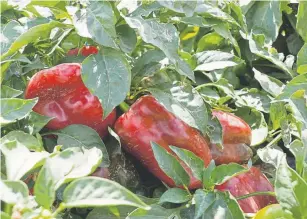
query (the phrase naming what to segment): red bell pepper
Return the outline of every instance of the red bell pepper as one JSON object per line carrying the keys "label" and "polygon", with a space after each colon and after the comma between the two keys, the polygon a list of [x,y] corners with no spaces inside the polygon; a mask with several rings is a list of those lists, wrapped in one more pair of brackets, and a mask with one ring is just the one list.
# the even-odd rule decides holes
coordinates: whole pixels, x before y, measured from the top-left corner
{"label": "red bell pepper", "polygon": [[72,49],[68,51],[67,55],[70,56],[78,55],[81,54],[83,56],[88,56],[92,54],[97,54],[98,52],[98,48],[94,46],[83,46],[81,49],[79,48]]}
{"label": "red bell pepper", "polygon": [[[204,161],[205,165],[208,165],[211,159],[210,149],[209,151],[208,143],[198,130],[191,127],[171,113],[152,96],[148,95],[140,98],[132,105],[130,109],[117,120],[114,127],[116,132],[122,140],[124,149],[133,155],[157,177],[173,188],[175,185],[174,181],[161,170],[154,156],[150,142],[155,142],[164,147],[167,151],[171,152],[169,145],[175,146],[192,151]],[[201,182],[192,176],[190,169],[184,165],[183,166],[190,176],[190,189],[201,187]]]}
{"label": "red bell pepper", "polygon": [[[251,169],[247,172],[234,177],[227,181],[223,184],[215,187],[217,190],[224,191],[228,190],[234,197],[238,197],[252,193],[258,192],[275,191],[272,185],[269,181],[265,176],[259,169],[255,167],[251,167]],[[258,196],[253,196],[245,199],[237,200],[242,210],[246,213],[254,213],[258,211],[264,207],[271,204],[278,203],[275,197],[267,195],[256,195]]]}
{"label": "red bell pepper", "polygon": [[69,125],[74,124],[81,124],[86,125],[96,130],[101,137],[105,136],[107,133],[107,127],[112,126],[116,118],[116,113],[114,109],[104,120],[103,117],[103,109],[98,98],[92,94],[84,84],[81,77],[81,65],[77,63],[64,63],[48,69],[46,69],[36,73],[29,82],[25,91],[25,98],[29,99],[39,97],[39,100],[33,109],[35,112],[47,116],[54,118],[47,124],[47,128],[55,130],[64,128]]}
{"label": "red bell pepper", "polygon": [[219,111],[213,110],[212,115],[218,119],[221,124],[223,131],[223,147],[224,145],[223,151],[214,144],[210,144],[211,152],[213,158],[217,164],[225,164],[233,162],[237,163],[241,163],[247,161],[252,155],[252,151],[249,147],[251,140],[252,135],[251,130],[249,126],[245,121],[238,117],[230,113]]}

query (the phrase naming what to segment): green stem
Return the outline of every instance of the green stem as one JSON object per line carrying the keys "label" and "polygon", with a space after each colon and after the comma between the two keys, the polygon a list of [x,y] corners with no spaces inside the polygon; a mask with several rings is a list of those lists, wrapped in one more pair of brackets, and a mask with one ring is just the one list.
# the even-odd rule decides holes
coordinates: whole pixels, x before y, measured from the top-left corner
{"label": "green stem", "polygon": [[240,200],[248,198],[254,196],[265,195],[274,196],[275,198],[276,194],[275,196],[275,192],[265,191],[261,191],[263,192],[256,192],[241,196],[237,197],[236,199],[237,201]]}
{"label": "green stem", "polygon": [[269,147],[276,143],[282,138],[282,134],[280,133],[265,147]]}
{"label": "green stem", "polygon": [[64,203],[61,203],[57,209],[53,212],[52,217],[53,218],[55,218],[58,214],[64,210],[65,210],[66,207]]}
{"label": "green stem", "polygon": [[10,204],[5,203],[4,205],[4,209],[3,209],[5,213],[7,213],[9,215],[13,214],[12,213],[12,205]]}
{"label": "green stem", "polygon": [[119,106],[120,108],[123,112],[127,112],[128,111],[130,107],[126,102],[122,102],[122,104],[121,102]]}

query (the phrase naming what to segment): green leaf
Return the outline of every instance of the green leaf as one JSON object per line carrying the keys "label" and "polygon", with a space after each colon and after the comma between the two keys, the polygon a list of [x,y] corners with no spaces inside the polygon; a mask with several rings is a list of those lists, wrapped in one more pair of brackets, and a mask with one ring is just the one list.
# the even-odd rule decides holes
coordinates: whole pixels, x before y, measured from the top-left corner
{"label": "green leaf", "polygon": [[298,32],[305,42],[307,42],[307,30],[306,23],[305,23],[307,19],[307,2],[305,1],[300,1],[299,4],[298,8],[297,19],[296,28]]}
{"label": "green leaf", "polygon": [[29,193],[27,185],[22,181],[12,181],[6,180],[2,181],[1,179],[0,183],[0,187],[1,193],[0,200],[8,204],[15,204],[27,198]]}
{"label": "green leaf", "polygon": [[197,1],[191,1],[187,2],[175,0],[166,1],[162,0],[158,0],[159,4],[169,9],[179,13],[185,13],[187,17],[189,17],[193,16],[195,8],[197,4]]}
{"label": "green leaf", "polygon": [[21,24],[14,20],[12,20],[2,27],[1,32],[1,53],[3,54],[7,52],[11,45],[19,36],[25,32],[25,29]]}
{"label": "green leaf", "polygon": [[215,32],[213,32],[205,35],[198,41],[197,48],[197,52],[200,52],[208,50],[216,50],[226,45],[225,39],[222,36]]}
{"label": "green leaf", "polygon": [[75,180],[66,187],[63,194],[63,201],[65,206],[69,208],[76,207],[90,207],[111,206],[124,205],[137,207],[145,209],[151,209],[134,194],[128,190],[117,183],[110,180],[100,178],[96,177],[85,177],[80,179]]}
{"label": "green leaf", "polygon": [[65,28],[69,25],[60,22],[54,21],[50,21],[49,23],[43,24],[38,25],[31,28],[17,37],[17,38],[11,45],[8,49],[7,52],[2,54],[1,58],[7,57],[14,54],[16,52],[24,46],[32,42],[33,42],[39,38],[46,36],[48,36],[52,29],[56,27],[61,27]]}
{"label": "green leaf", "polygon": [[258,81],[263,89],[270,94],[275,97],[279,95],[282,91],[283,87],[283,83],[277,79],[262,73],[254,68],[253,67],[254,75],[255,79]]}
{"label": "green leaf", "polygon": [[302,124],[303,128],[303,129],[307,129],[307,99],[305,95],[305,90],[297,90],[291,97],[289,103],[292,109],[293,114],[296,119],[297,120]]}
{"label": "green leaf", "polygon": [[215,145],[222,146],[223,144],[223,131],[222,126],[219,121],[216,117],[210,117],[208,121],[208,125],[206,130],[206,134],[209,136],[211,144],[217,144]]}
{"label": "green leaf", "polygon": [[276,168],[278,167],[284,155],[284,153],[281,148],[275,145],[269,146],[269,145],[265,147],[257,150],[257,154],[263,162],[268,163],[272,165]]}
{"label": "green leaf", "polygon": [[[10,215],[6,213],[1,211],[0,214],[0,218],[3,219],[11,219],[11,216]],[[2,3],[2,2],[1,1],[1,3]]]}
{"label": "green leaf", "polygon": [[251,146],[255,146],[260,144],[264,142],[266,139],[268,135],[269,130],[263,114],[259,111],[255,109],[241,108],[239,108],[236,112],[235,114],[244,120],[249,125],[252,130],[252,137]]}
{"label": "green leaf", "polygon": [[241,99],[239,99],[236,101],[236,105],[240,107],[245,106],[256,109],[256,110],[267,113],[269,112],[270,106],[271,101],[273,98],[269,96],[266,92],[260,91],[259,90],[255,88],[251,88],[251,89],[245,92],[242,92],[242,94],[240,96]]}
{"label": "green leaf", "polygon": [[36,199],[37,203],[49,210],[55,199],[56,195],[55,193],[58,188],[65,183],[72,181],[74,179],[86,176],[94,172],[94,171],[99,165],[102,159],[102,154],[100,150],[96,148],[87,149],[77,147],[73,148],[69,148],[52,157],[48,158],[39,173],[34,187],[34,192]]}
{"label": "green leaf", "polygon": [[305,43],[298,53],[297,56],[297,72],[300,74],[307,73],[307,58],[306,60],[307,54],[307,43]]}
{"label": "green leaf", "polygon": [[228,218],[243,219],[245,218],[243,213],[238,203],[235,198],[231,196],[232,195],[228,192],[221,192],[217,191],[215,194],[215,199],[212,204],[210,204],[204,212],[203,217],[204,219],[207,218],[220,218],[222,214],[224,216],[221,218]]}
{"label": "green leaf", "polygon": [[12,141],[1,144],[1,151],[3,154],[5,158],[5,162],[7,179],[10,180],[18,180],[22,178],[25,174],[38,167],[42,165],[47,157],[49,156],[49,153],[45,152],[46,151],[38,152],[30,152],[28,148],[21,143],[17,141]]}
{"label": "green leaf", "polygon": [[125,219],[128,214],[134,210],[135,210],[135,207],[127,206],[113,206],[109,207],[101,207],[95,208],[87,215],[86,219],[101,219],[102,214],[104,218],[109,219]]}
{"label": "green leaf", "polygon": [[104,48],[102,52],[96,55],[92,55],[85,59],[82,63],[82,78],[85,84],[90,90],[94,95],[98,97],[101,103],[104,110],[104,114],[103,117],[105,118],[111,113],[114,108],[122,102],[125,98],[130,89],[131,77],[130,68],[128,63],[122,53],[115,50],[111,49]]}
{"label": "green leaf", "polygon": [[[161,65],[159,62],[165,58],[165,54],[160,50],[149,50],[142,54],[142,56],[138,58],[135,62],[131,71],[132,73],[132,78],[135,78],[136,76],[140,77],[145,76],[150,76],[156,72],[154,71],[160,69]],[[148,71],[147,69],[153,68],[151,67],[157,65],[158,67],[158,69],[154,69],[153,71]]]}
{"label": "green leaf", "polygon": [[23,120],[24,125],[23,130],[33,135],[39,132],[52,118],[42,115],[39,114],[33,111],[31,111]]}
{"label": "green leaf", "polygon": [[254,2],[253,4],[245,14],[248,31],[253,33],[256,34],[264,34],[266,37],[266,43],[268,44],[272,44],[276,39],[278,35],[280,26],[282,25],[282,12],[280,9],[281,2],[277,1],[261,1],[257,2]]}
{"label": "green leaf", "polygon": [[117,26],[116,29],[117,34],[119,38],[119,45],[122,51],[123,51],[126,53],[132,53],[135,48],[137,41],[137,37],[135,31],[126,24],[122,24],[124,25]]}
{"label": "green leaf", "polygon": [[177,188],[171,188],[164,192],[160,198],[159,203],[169,202],[172,203],[177,203],[177,204],[186,202],[190,200],[191,199],[191,195],[185,190]]}
{"label": "green leaf", "polygon": [[216,19],[239,26],[239,25],[235,20],[235,19],[228,14],[223,11],[219,8],[212,5],[208,2],[206,2],[198,4],[195,10],[196,13],[201,15],[206,18],[211,18]]}
{"label": "green leaf", "polygon": [[194,54],[197,61],[197,65],[194,71],[210,71],[227,68],[228,67],[232,67],[240,64],[244,62],[241,59],[230,53],[219,51],[211,50],[213,51],[206,51]]}
{"label": "green leaf", "polygon": [[286,73],[287,77],[291,77],[290,78],[294,77],[294,73],[293,72],[286,64],[279,60],[279,58],[275,55],[277,54],[274,55],[268,51],[268,49],[267,47],[266,49],[264,45],[265,37],[264,35],[256,35],[252,34],[249,38],[249,43],[250,51],[258,56],[267,60],[271,62],[277,66],[275,67],[281,70],[285,73]]}
{"label": "green leaf", "polygon": [[288,166],[285,157],[277,169],[276,175],[275,186],[275,190],[278,202],[282,206],[284,210],[290,211],[293,215],[294,218],[302,218],[307,217],[307,205],[305,193],[307,189],[307,184],[298,174],[298,173]]}
{"label": "green leaf", "polygon": [[118,49],[116,38],[116,32],[115,28],[116,18],[114,12],[113,12],[111,3],[107,1],[93,1],[88,3],[90,4],[84,9],[77,11],[73,18],[73,23],[79,35],[83,37],[87,37],[92,39],[96,42],[104,46],[113,48]]}
{"label": "green leaf", "polygon": [[23,92],[19,90],[14,89],[5,85],[1,85],[1,98],[13,98],[18,96],[22,94]]}
{"label": "green leaf", "polygon": [[249,170],[245,168],[241,165],[235,163],[231,163],[229,164],[223,164],[216,167],[211,173],[211,181],[216,185],[220,185],[224,183],[226,181],[235,176],[248,171]]}
{"label": "green leaf", "polygon": [[2,99],[1,100],[1,111],[0,122],[1,126],[3,126],[7,124],[16,122],[16,120],[19,120],[27,116],[35,105],[37,103],[38,99],[29,99],[27,100],[15,98],[4,98]]}
{"label": "green leaf", "polygon": [[215,202],[216,198],[214,193],[212,192],[206,192],[203,190],[199,189],[195,192],[194,196],[195,202],[195,214],[194,219],[198,219],[203,218],[205,217],[202,217],[204,213],[209,207],[211,205]]}
{"label": "green leaf", "polygon": [[169,59],[171,63],[175,65],[176,70],[182,75],[189,77],[192,80],[194,80],[194,74],[187,63],[181,59],[178,54],[179,40],[178,34],[176,28],[171,24],[165,24],[157,22],[155,19],[149,19],[145,20],[140,17],[125,17],[127,24],[132,28],[137,29],[139,33],[142,38],[146,43],[150,43],[162,50]]}
{"label": "green leaf", "polygon": [[[307,145],[304,146],[302,142],[297,139],[293,141],[289,146],[290,151],[292,152],[295,157],[296,168],[296,172],[301,176],[303,177],[304,169],[305,166],[307,166]],[[304,134],[305,136],[307,132],[307,131],[305,129]]]}
{"label": "green leaf", "polygon": [[183,185],[188,186],[189,184],[189,176],[183,167],[182,167],[177,159],[166,151],[163,147],[159,146],[157,143],[151,142],[151,146],[156,160],[160,167],[169,177],[173,179],[176,185]]}
{"label": "green leaf", "polygon": [[203,187],[208,189],[210,189],[208,190],[213,189],[214,184],[213,183],[211,179],[211,175],[215,168],[216,168],[215,162],[216,161],[212,160],[211,161],[207,167],[205,169],[204,167],[203,174],[203,178],[202,183],[203,181]]}
{"label": "green leaf", "polygon": [[202,180],[202,172],[204,167],[204,163],[203,160],[198,157],[192,152],[188,150],[179,148],[174,146],[169,146],[172,151],[190,168],[192,172],[194,177],[200,180]]}
{"label": "green leaf", "polygon": [[150,210],[146,210],[139,208],[130,213],[126,218],[127,219],[164,219],[179,218],[179,216],[177,212],[174,212],[174,209],[168,209],[164,208],[159,205],[150,205],[151,209]]}
{"label": "green leaf", "polygon": [[280,128],[281,120],[287,116],[287,112],[285,108],[285,103],[283,102],[272,102],[270,108],[270,118],[272,122],[273,128],[274,130],[278,130],[276,129]]}
{"label": "green leaf", "polygon": [[191,85],[180,86],[177,82],[177,84],[164,87],[166,88],[161,88],[161,86],[157,87],[153,87],[148,89],[155,98],[167,109],[174,114],[179,118],[189,125],[199,130],[203,133],[207,132],[206,131],[207,122],[208,118],[207,111],[205,104],[201,96],[195,91]]}
{"label": "green leaf", "polygon": [[307,90],[307,74],[303,74],[295,77],[289,82],[283,90],[282,93],[275,99],[280,100],[289,99],[293,93],[299,90]]}
{"label": "green leaf", "polygon": [[38,139],[31,135],[22,131],[16,130],[17,131],[12,131],[7,134],[3,137],[0,139],[1,144],[4,144],[11,141],[15,141],[18,142],[29,149],[30,150],[39,152],[44,151],[44,148],[40,141]]}
{"label": "green leaf", "polygon": [[103,164],[106,168],[110,163],[110,162],[107,150],[105,145],[100,137],[97,132],[93,129],[87,126],[78,124],[80,125],[74,124],[76,125],[70,125],[63,129],[55,131],[50,132],[58,136],[57,143],[57,144],[62,145],[63,145],[62,149],[73,148],[73,147],[90,149],[95,148],[97,148],[101,150],[103,158]]}

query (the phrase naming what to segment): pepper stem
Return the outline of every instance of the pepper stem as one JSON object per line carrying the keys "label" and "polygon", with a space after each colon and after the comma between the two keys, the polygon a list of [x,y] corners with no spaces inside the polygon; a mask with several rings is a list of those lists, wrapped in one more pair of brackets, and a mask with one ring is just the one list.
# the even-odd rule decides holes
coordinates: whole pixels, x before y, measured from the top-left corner
{"label": "pepper stem", "polygon": [[122,102],[122,104],[121,102],[119,106],[120,108],[123,112],[127,112],[128,111],[130,107],[126,102]]}
{"label": "pepper stem", "polygon": [[274,196],[275,198],[276,194],[274,192],[268,191],[259,191],[261,192],[256,192],[241,196],[237,197],[236,198],[237,201],[240,200],[248,198],[254,196],[265,195]]}

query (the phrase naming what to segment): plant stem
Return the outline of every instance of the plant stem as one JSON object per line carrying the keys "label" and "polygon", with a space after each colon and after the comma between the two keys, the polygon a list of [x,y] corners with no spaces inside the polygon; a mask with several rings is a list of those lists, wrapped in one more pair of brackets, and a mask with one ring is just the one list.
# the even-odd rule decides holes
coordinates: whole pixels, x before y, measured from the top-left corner
{"label": "plant stem", "polygon": [[58,214],[64,210],[65,210],[66,207],[64,203],[61,203],[57,209],[53,212],[52,217],[55,218]]}
{"label": "plant stem", "polygon": [[126,102],[122,102],[122,104],[121,102],[119,106],[120,108],[123,112],[127,112],[128,111],[130,107]]}
{"label": "plant stem", "polygon": [[265,195],[274,196],[275,198],[276,194],[275,196],[275,192],[265,191],[261,192],[256,192],[241,196],[237,197],[236,199],[237,201],[240,200],[248,198],[254,196]]}

